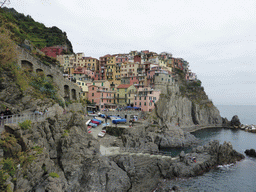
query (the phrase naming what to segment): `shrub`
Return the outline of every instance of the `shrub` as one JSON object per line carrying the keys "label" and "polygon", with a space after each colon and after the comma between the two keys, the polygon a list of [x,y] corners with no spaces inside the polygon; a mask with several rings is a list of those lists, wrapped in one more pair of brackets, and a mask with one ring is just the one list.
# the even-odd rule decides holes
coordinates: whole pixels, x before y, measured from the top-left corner
{"label": "shrub", "polygon": [[11,147],[12,148],[17,142],[17,139],[12,135],[6,132],[4,132],[4,134],[3,132],[1,136],[2,138],[0,140],[0,147],[3,148],[4,151],[9,151]]}
{"label": "shrub", "polygon": [[3,165],[2,170],[3,170],[11,176],[13,177],[14,173],[15,175],[16,166],[13,159],[12,158],[8,158],[3,160],[2,160],[1,164]]}
{"label": "shrub", "polygon": [[31,129],[31,120],[25,120],[24,122],[20,123],[19,122],[19,126],[22,127],[20,128],[24,130]]}
{"label": "shrub", "polygon": [[34,149],[37,153],[35,154],[41,154],[43,152],[43,148],[42,148],[38,146],[35,146],[31,148]]}
{"label": "shrub", "polygon": [[59,175],[57,173],[53,172],[49,173],[49,176],[55,178],[59,178]]}

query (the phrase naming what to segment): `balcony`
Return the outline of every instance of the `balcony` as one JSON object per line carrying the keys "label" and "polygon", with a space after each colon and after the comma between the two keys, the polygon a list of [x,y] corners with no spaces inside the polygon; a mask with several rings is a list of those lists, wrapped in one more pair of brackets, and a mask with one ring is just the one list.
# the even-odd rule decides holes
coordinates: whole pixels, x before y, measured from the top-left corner
{"label": "balcony", "polygon": [[102,97],[99,99],[114,99],[114,97]]}

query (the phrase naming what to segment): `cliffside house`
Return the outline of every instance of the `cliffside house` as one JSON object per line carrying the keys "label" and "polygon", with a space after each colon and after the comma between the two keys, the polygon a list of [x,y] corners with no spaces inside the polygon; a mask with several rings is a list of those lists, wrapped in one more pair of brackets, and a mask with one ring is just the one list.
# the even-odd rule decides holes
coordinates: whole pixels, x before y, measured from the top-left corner
{"label": "cliffside house", "polygon": [[139,88],[136,95],[135,94],[134,102],[134,106],[139,107],[144,111],[148,111],[150,112],[155,108],[155,104],[159,99],[161,92],[160,90],[154,90],[149,87],[145,87],[143,88]]}

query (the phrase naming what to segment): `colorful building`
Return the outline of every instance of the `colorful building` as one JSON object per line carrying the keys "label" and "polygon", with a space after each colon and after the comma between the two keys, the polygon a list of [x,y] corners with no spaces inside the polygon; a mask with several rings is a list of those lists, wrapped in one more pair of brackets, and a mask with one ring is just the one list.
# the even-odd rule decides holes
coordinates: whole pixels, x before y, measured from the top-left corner
{"label": "colorful building", "polygon": [[161,92],[160,90],[154,90],[149,87],[145,87],[143,88],[139,88],[136,95],[135,94],[134,101],[134,106],[136,107],[140,107],[142,111],[147,111],[151,112],[155,107],[155,104],[159,99]]}
{"label": "colorful building", "polygon": [[41,50],[41,51],[45,53],[45,55],[49,56],[50,57],[57,58],[57,55],[61,55],[63,52],[63,51],[67,52],[67,46],[63,46],[57,45],[58,46],[46,47]]}

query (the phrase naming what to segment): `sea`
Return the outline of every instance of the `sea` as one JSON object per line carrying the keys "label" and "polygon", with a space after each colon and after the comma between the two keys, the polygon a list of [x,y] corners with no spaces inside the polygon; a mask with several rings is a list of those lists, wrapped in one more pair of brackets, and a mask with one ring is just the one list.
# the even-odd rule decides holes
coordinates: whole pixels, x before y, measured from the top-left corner
{"label": "sea", "polygon": [[[164,182],[164,188],[171,188],[174,186],[180,186],[181,191],[198,192],[216,192],[214,191],[223,192],[256,192],[256,158],[252,158],[247,156],[244,160],[231,165],[219,166],[212,170],[200,176],[188,178],[183,178],[168,180]],[[256,133],[251,133],[240,130],[228,129],[210,129],[200,130],[193,133],[196,137],[200,139],[200,145],[206,144],[211,140],[219,140],[221,144],[225,141],[230,141],[234,149],[243,154],[246,149],[256,148]],[[242,124],[256,124],[256,106],[234,105],[217,105],[222,117],[226,117],[229,121],[234,115],[238,115],[239,119]]]}

